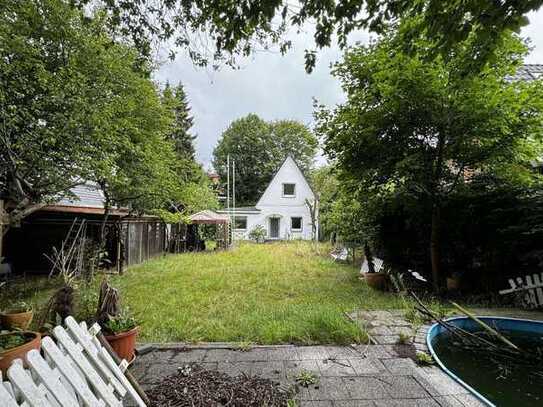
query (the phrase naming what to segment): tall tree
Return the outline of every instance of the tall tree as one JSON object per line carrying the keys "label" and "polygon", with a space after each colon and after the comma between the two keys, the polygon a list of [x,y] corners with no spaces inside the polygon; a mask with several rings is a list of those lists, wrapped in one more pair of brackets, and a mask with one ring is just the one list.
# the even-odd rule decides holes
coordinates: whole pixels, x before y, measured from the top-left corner
{"label": "tall tree", "polygon": [[282,162],[288,155],[292,155],[304,171],[309,170],[313,164],[318,144],[316,137],[306,126],[298,122],[289,120],[268,123],[253,113],[243,118],[235,120],[222,135],[213,153],[213,166],[220,176],[222,181],[226,180],[226,172],[227,156],[236,161],[236,198],[239,205],[255,204],[265,189]]}
{"label": "tall tree", "polygon": [[141,210],[158,205],[178,187],[171,164],[175,162],[172,145],[165,138],[170,119],[161,105],[158,92],[148,76],[149,68],[142,64],[135,48],[113,41],[107,30],[104,13],[87,16],[67,2],[59,0],[3,0],[0,9],[0,146],[0,196],[5,201],[4,234],[10,226],[17,226],[24,217],[63,196],[70,195],[70,188],[86,181],[99,182],[111,199]]}
{"label": "tall tree", "polygon": [[190,113],[191,109],[183,85],[180,83],[173,88],[167,83],[162,93],[162,99],[165,106],[171,113],[173,117],[171,128],[167,137],[173,142],[177,156],[181,159],[185,159],[194,160],[195,153],[194,140],[197,138],[189,132],[193,125],[193,118]]}
{"label": "tall tree", "polygon": [[[336,160],[341,171],[341,177],[357,186],[366,186],[365,191],[401,191],[415,196],[420,203],[430,208],[429,221],[431,225],[429,250],[434,288],[438,290],[442,279],[440,254],[441,208],[444,200],[462,184],[470,181],[470,174],[490,171],[512,164],[529,172],[528,160],[541,154],[543,98],[541,83],[522,83],[507,81],[507,75],[512,74],[526,52],[526,47],[517,37],[509,33],[504,34],[496,61],[482,70],[466,75],[463,62],[478,44],[472,37],[456,46],[449,55],[431,60],[404,51],[401,35],[392,31],[378,42],[365,47],[353,48],[346,53],[343,61],[336,65],[333,73],[341,80],[348,101],[331,111],[322,108],[318,113],[318,133],[326,139],[325,152]],[[427,43],[423,40],[417,40],[418,52],[422,55]]]}

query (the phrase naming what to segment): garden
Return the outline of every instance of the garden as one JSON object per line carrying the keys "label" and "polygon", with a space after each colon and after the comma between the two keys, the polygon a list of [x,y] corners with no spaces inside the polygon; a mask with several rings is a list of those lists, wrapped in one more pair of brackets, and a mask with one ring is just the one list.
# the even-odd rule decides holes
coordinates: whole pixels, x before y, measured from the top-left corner
{"label": "garden", "polygon": [[[265,344],[293,343],[304,344],[333,344],[366,343],[368,337],[344,315],[357,309],[400,309],[404,307],[402,300],[395,295],[372,290],[359,280],[358,268],[352,265],[336,263],[329,257],[329,245],[304,242],[288,242],[273,244],[260,244],[242,243],[234,249],[215,253],[191,253],[163,256],[130,268],[121,276],[112,276],[108,278],[111,285],[119,290],[122,305],[136,318],[141,328],[139,340],[145,342],[231,342]],[[12,284],[3,291],[1,306],[6,307],[16,298],[27,303],[39,316],[50,296],[63,283],[57,278],[34,278]],[[77,282],[77,291],[74,295],[74,313],[79,320],[92,320],[96,313],[100,276],[94,282]]]}

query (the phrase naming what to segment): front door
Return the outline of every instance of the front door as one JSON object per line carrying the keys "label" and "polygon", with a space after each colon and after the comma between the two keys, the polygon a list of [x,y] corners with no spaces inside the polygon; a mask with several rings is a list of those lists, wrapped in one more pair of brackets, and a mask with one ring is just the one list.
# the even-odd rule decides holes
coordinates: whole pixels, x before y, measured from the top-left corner
{"label": "front door", "polygon": [[274,239],[278,239],[279,237],[280,223],[280,218],[271,218],[269,219],[270,225],[270,238]]}

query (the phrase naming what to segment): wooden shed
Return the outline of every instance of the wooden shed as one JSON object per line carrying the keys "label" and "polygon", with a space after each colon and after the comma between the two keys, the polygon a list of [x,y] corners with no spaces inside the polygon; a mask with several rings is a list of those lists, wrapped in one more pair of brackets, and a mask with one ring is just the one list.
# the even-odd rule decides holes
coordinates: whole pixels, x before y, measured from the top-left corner
{"label": "wooden shed", "polygon": [[[104,220],[104,198],[101,191],[97,186],[88,183],[74,188],[75,199],[62,199],[56,204],[47,206],[23,219],[20,227],[10,229],[5,237],[3,254],[14,273],[37,274],[49,273],[51,266],[45,255],[51,253],[54,247],[59,248],[66,237],[75,219],[86,222],[86,236],[91,240],[99,241]],[[139,263],[167,251],[169,227],[156,216],[142,215],[131,215],[127,209],[119,208],[111,208],[105,224],[105,229],[107,257],[110,267],[119,270],[125,266]]]}

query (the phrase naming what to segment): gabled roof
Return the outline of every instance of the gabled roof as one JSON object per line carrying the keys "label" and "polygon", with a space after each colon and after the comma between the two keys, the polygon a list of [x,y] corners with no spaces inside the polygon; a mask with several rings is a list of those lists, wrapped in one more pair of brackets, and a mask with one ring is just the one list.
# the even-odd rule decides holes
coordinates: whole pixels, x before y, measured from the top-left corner
{"label": "gabled roof", "polygon": [[510,76],[508,79],[515,81],[519,80],[526,81],[531,81],[539,79],[543,79],[543,64],[524,64],[518,68],[514,75]]}
{"label": "gabled roof", "polygon": [[316,197],[316,195],[313,190],[311,185],[306,176],[304,172],[298,164],[297,162],[292,155],[288,154],[281,164],[277,169],[274,174],[263,193],[262,193],[255,206],[258,206],[261,200],[266,193],[267,191],[273,183],[278,174],[281,169],[289,159],[291,159],[306,182],[312,194]]}

